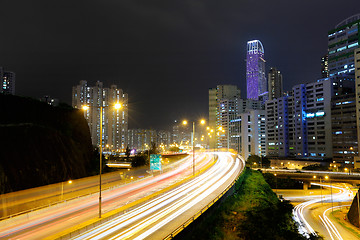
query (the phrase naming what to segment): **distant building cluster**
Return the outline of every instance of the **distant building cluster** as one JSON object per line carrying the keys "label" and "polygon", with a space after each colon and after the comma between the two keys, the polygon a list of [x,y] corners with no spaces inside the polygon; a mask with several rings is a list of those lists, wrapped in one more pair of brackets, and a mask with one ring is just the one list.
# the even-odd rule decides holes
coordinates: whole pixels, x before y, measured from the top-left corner
{"label": "distant building cluster", "polygon": [[1,84],[0,93],[6,94],[10,94],[15,95],[15,73],[10,71],[4,71],[3,67],[0,67],[0,76]]}
{"label": "distant building cluster", "polygon": [[170,146],[172,142],[171,139],[171,135],[170,131],[166,131],[162,130],[159,131],[146,129],[129,129],[128,132],[128,144],[129,148],[134,149],[137,151],[135,152],[143,151],[151,148],[153,143],[157,146],[155,147],[161,147],[166,148]]}
{"label": "distant building cluster", "polygon": [[[93,145],[100,146],[100,116],[102,116],[102,144],[104,151],[124,153],[127,147],[138,152],[139,152],[149,149],[155,143],[157,147],[162,146],[169,146],[172,142],[172,137],[170,131],[159,131],[148,129],[128,129],[128,95],[125,93],[115,85],[112,85],[108,88],[104,87],[102,82],[98,81],[96,82],[95,86],[89,86],[86,80],[82,80],[78,85],[73,87],[72,92],[72,106],[83,111],[84,111],[84,116],[88,123],[91,135]],[[53,100],[49,97],[45,96],[42,100],[48,102]],[[116,109],[114,104],[120,104],[120,108]],[[88,108],[83,109],[84,105]]]}
{"label": "distant building cluster", "polygon": [[294,86],[291,91],[284,93],[283,88],[283,77],[280,71],[274,66],[269,69],[266,81],[265,68],[265,53],[263,44],[258,40],[252,40],[247,43],[246,73],[247,85],[247,98],[241,98],[239,87],[232,85],[219,85],[215,88],[209,89],[209,126],[215,133],[212,139],[214,147],[221,148],[236,149],[246,160],[249,155],[266,156],[276,158],[311,159],[318,160],[333,159],[333,166],[353,167],[359,160],[360,138],[360,36],[360,14],[349,17],[341,22],[328,32],[328,52],[321,60],[321,79],[311,81]]}
{"label": "distant building cluster", "polygon": [[[102,82],[98,81],[96,82],[95,86],[89,86],[86,80],[82,80],[79,85],[73,87],[72,92],[72,106],[81,110],[84,111],[84,115],[89,125],[93,145],[100,146],[100,135],[102,135],[102,139],[103,147],[108,147],[115,151],[124,152],[128,144],[127,138],[128,132],[128,95],[125,93],[115,85],[112,85],[108,88],[104,87]],[[102,116],[102,134],[100,134],[100,116]],[[115,109],[115,104],[120,104],[121,108]],[[85,105],[88,109],[82,109]]]}

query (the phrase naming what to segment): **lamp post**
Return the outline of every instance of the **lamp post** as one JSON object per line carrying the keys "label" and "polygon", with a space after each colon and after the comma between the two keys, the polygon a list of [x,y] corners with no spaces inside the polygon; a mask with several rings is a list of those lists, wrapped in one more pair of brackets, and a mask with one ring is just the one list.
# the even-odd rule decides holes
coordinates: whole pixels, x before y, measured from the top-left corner
{"label": "lamp post", "polygon": [[[333,203],[332,190],[332,183],[330,178],[330,184],[331,192],[331,198],[332,208],[332,212],[333,210]],[[325,176],[325,179],[328,180],[329,178],[328,176]]]}
{"label": "lamp post", "polygon": [[[64,188],[64,182],[62,182],[61,193],[61,202],[63,200]],[[67,181],[68,184],[71,184],[72,182],[72,180]]]}
{"label": "lamp post", "polygon": [[[193,157],[193,176],[195,176],[195,123],[193,120],[192,124],[193,126],[192,137],[192,141]],[[205,124],[205,120],[201,119],[203,120],[200,120],[200,124],[204,125]],[[187,120],[184,120],[183,123],[183,125],[187,125]]]}
{"label": "lamp post", "polygon": [[276,196],[277,194],[277,174],[275,172],[274,177],[275,175],[276,187]]}
{"label": "lamp post", "polygon": [[[101,100],[100,111],[100,159],[99,178],[99,218],[101,218],[102,210],[101,212],[102,195],[101,191],[102,179],[101,177],[102,173],[102,154],[103,150],[102,146],[103,144],[102,139],[102,135],[103,129],[102,131],[103,121],[103,109],[104,107],[102,102]],[[120,103],[116,103],[114,106],[114,108],[118,110],[119,109],[122,107]],[[83,106],[83,110],[85,110],[85,111],[89,109],[89,106],[85,106],[87,105]]]}

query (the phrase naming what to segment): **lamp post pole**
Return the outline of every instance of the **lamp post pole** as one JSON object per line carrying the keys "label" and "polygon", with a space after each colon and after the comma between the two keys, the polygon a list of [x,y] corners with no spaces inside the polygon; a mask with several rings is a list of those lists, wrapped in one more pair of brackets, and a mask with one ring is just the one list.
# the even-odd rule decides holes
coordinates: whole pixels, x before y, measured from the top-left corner
{"label": "lamp post pole", "polygon": [[[99,177],[99,218],[101,218],[101,212],[102,194],[101,190],[102,180],[102,159],[103,147],[102,149],[103,141],[103,111],[104,105],[103,107],[103,103],[101,100],[100,111],[100,142],[99,140],[100,146],[100,158]],[[114,107],[118,110],[119,109],[123,108],[122,107],[120,103],[116,103]],[[86,111],[90,108],[86,105],[81,108],[84,108],[82,109]]]}
{"label": "lamp post pole", "polygon": [[102,129],[103,107],[101,102],[100,111],[100,162],[99,179],[99,218],[101,218],[101,204],[102,200],[101,189],[102,181],[101,177],[102,173]]}
{"label": "lamp post pole", "polygon": [[321,204],[323,204],[322,199],[322,187],[321,182],[321,178],[320,176],[320,181],[321,195]]}
{"label": "lamp post pole", "polygon": [[192,141],[193,149],[193,176],[195,176],[195,123],[193,120],[193,134],[192,138],[193,142]]}

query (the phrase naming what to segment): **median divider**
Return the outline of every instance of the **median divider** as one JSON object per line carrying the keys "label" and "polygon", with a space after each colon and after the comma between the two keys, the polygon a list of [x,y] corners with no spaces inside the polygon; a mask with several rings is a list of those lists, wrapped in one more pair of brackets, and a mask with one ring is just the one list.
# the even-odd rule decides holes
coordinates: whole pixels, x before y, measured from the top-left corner
{"label": "median divider", "polygon": [[47,237],[43,240],[62,239],[68,239],[74,237],[91,229],[99,225],[117,217],[123,213],[130,210],[137,205],[147,201],[178,186],[195,177],[207,170],[216,163],[214,161],[210,161],[206,166],[197,172],[196,172],[194,177],[192,174],[181,180],[177,182],[172,185],[160,190],[145,197],[139,199],[120,207],[120,208],[104,213],[102,218],[94,218],[80,224],[73,226],[73,227],[53,235]]}

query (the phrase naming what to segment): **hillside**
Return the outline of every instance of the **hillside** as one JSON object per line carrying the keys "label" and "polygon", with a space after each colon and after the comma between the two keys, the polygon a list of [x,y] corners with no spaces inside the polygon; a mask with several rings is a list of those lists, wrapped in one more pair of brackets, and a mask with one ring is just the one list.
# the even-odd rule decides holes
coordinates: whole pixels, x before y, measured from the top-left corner
{"label": "hillside", "polygon": [[9,192],[39,186],[76,178],[84,177],[88,175],[88,167],[93,156],[93,151],[89,129],[81,111],[67,107],[53,107],[45,103],[32,99],[9,95],[4,95],[0,94],[0,109],[1,113],[0,124],[0,193]]}
{"label": "hillside", "polygon": [[221,203],[214,205],[176,237],[174,239],[192,239],[203,240],[238,239],[255,240],[259,239],[266,240],[283,240],[287,239],[300,240],[307,239],[298,233],[296,225],[292,218],[292,205],[286,201],[279,201],[274,193],[263,177],[261,173],[247,168],[240,176],[235,185],[235,192]]}

